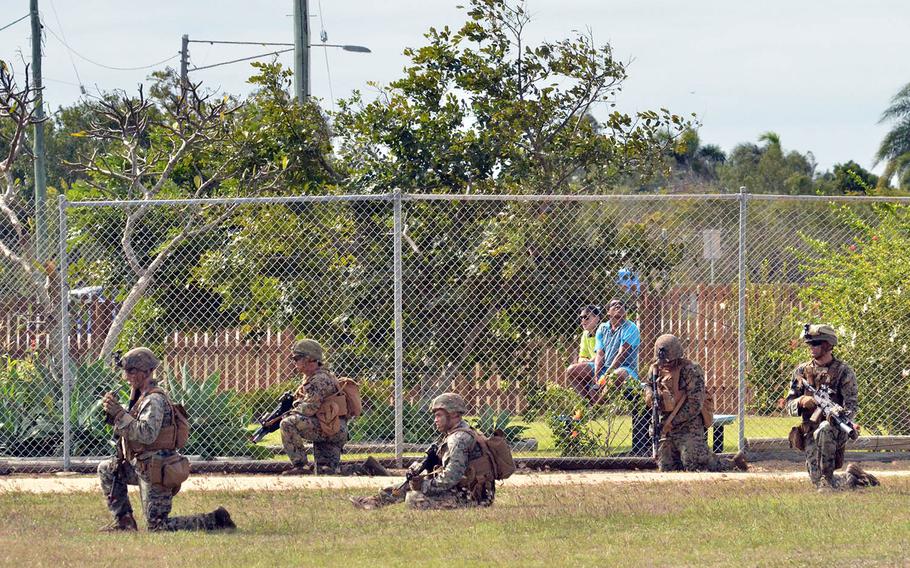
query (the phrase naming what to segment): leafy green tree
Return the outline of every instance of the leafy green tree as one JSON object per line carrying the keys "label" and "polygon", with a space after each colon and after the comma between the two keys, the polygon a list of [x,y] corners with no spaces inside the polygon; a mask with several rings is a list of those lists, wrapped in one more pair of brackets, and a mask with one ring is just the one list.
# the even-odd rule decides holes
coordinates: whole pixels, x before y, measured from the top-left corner
{"label": "leafy green tree", "polygon": [[403,52],[411,60],[404,77],[379,88],[377,100],[366,102],[359,92],[341,103],[335,121],[342,159],[347,167],[346,184],[357,191],[384,192],[397,188],[413,192],[522,192],[531,193],[602,192],[624,179],[649,175],[657,167],[666,141],[659,134],[669,132],[675,137],[687,124],[685,120],[663,109],[629,115],[614,111],[599,123],[588,115],[601,102],[613,103],[626,77],[626,67],[614,58],[610,45],[596,45],[590,35],[534,45],[528,43],[526,29],[531,19],[523,6],[500,0],[470,0],[466,21],[458,30],[431,28],[426,35],[428,45]]}
{"label": "leafy green tree", "polygon": [[888,184],[892,179],[896,178],[900,188],[910,188],[910,82],[893,97],[889,106],[882,114],[879,123],[894,122],[893,126],[882,141],[875,157],[875,165],[885,162],[885,169],[879,183]]}
{"label": "leafy green tree", "polygon": [[734,147],[725,163],[718,167],[719,178],[722,187],[729,191],[736,191],[744,185],[750,193],[782,194],[811,194],[814,189],[813,182],[816,164],[811,153],[802,154],[797,151],[784,152],[780,138],[776,133],[766,132],[759,137],[760,146],[753,143],[743,143]]}
{"label": "leafy green tree", "polygon": [[816,192],[824,195],[864,195],[871,189],[876,187],[879,182],[879,177],[851,160],[842,164],[835,164],[831,172],[827,172],[816,180]]}

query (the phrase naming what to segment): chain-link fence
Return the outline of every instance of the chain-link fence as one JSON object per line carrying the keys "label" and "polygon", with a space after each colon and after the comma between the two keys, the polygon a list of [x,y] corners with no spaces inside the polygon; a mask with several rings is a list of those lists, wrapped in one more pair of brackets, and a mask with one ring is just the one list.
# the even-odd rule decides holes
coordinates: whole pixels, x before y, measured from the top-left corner
{"label": "chain-link fence", "polygon": [[[551,196],[401,195],[61,203],[49,230],[52,251],[23,263],[4,253],[0,322],[6,355],[0,370],[0,453],[7,462],[56,467],[111,453],[111,434],[98,401],[106,391],[126,389],[109,361],[115,351],[146,344],[162,356],[157,378],[190,413],[193,429],[186,453],[204,459],[281,459],[278,430],[254,445],[250,440],[256,418],[271,411],[281,393],[300,384],[289,355],[294,338],[311,337],[323,343],[333,372],[359,381],[365,412],[349,424],[348,460],[367,454],[398,458],[421,451],[436,436],[426,404],[442,391],[460,392],[469,403],[469,420],[485,432],[502,429],[521,458],[631,458],[650,455],[649,420],[641,393],[658,335],[672,332],[682,338],[687,357],[701,364],[716,404],[712,443],[715,451],[783,449],[794,421],[781,410],[794,366],[809,355],[797,339],[804,322],[830,321],[842,336],[836,352],[857,370],[862,436],[855,447],[873,451],[904,449],[910,423],[910,360],[905,339],[910,303],[904,300],[910,221],[901,200],[741,195]],[[594,335],[598,324],[610,328],[606,304],[621,299],[640,336],[637,364],[625,364],[631,375],[620,382],[612,372],[595,381],[594,366],[612,371],[608,345],[602,366],[579,357],[582,324]],[[16,228],[8,222],[1,237],[9,243]]]}

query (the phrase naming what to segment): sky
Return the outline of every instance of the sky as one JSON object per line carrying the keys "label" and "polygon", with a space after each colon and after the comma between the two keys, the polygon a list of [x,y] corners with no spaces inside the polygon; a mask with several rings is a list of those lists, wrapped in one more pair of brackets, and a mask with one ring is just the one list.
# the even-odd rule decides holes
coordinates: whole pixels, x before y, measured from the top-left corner
{"label": "sky", "polygon": [[[530,41],[555,41],[589,29],[599,43],[610,43],[616,57],[631,64],[617,107],[626,112],[664,107],[677,114],[696,113],[701,124],[699,132],[703,144],[717,144],[727,152],[740,142],[756,141],[764,131],[778,132],[785,150],[812,151],[821,171],[851,159],[871,169],[877,147],[888,127],[877,122],[893,95],[910,80],[910,3],[903,0],[766,0],[758,2],[643,0],[527,0],[526,6],[533,18],[527,33]],[[293,42],[292,0],[159,0],[155,3],[126,0],[38,0],[46,34],[43,66],[46,102],[50,110],[79,100],[81,83],[89,93],[119,89],[133,90],[152,69],[122,71],[107,67],[144,67],[172,57],[165,65],[177,66],[182,34],[193,40]],[[386,83],[400,77],[407,60],[401,51],[424,44],[423,34],[429,27],[458,26],[465,19],[458,0],[310,0],[312,44],[320,44],[320,31],[325,28],[329,43],[365,45],[373,51],[367,55],[330,48],[312,48],[311,91],[328,108],[358,88],[368,96],[374,90],[367,82]],[[248,92],[249,63],[238,63],[190,73],[207,87],[241,95]],[[30,62],[30,27],[27,19],[0,32],[0,57],[21,73],[23,62]],[[190,69],[281,48],[191,43]],[[0,0],[0,28],[29,12],[29,0]],[[277,58],[291,67],[291,53]],[[607,107],[594,111],[606,115]]]}

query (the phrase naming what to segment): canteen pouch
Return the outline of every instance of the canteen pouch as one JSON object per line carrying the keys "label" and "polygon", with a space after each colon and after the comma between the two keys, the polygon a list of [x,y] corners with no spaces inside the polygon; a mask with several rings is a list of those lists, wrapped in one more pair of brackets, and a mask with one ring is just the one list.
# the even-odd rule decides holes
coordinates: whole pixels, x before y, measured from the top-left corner
{"label": "canteen pouch", "polygon": [[157,456],[153,456],[149,459],[148,466],[149,483],[161,485],[167,488],[176,489],[189,477],[190,471],[189,459],[179,454],[174,454],[166,457]]}

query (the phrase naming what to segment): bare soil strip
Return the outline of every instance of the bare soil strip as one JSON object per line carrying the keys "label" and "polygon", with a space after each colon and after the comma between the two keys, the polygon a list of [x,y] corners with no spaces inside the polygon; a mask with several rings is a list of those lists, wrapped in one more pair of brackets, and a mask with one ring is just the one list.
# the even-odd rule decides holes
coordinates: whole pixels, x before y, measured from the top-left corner
{"label": "bare soil strip", "polygon": [[[696,473],[684,472],[662,473],[650,472],[584,472],[562,473],[522,473],[500,483],[500,487],[514,487],[556,485],[584,485],[603,484],[704,482],[749,482],[763,480],[798,480],[807,478],[806,472],[766,472]],[[349,477],[313,476],[236,475],[194,475],[183,486],[182,491],[287,491],[303,489],[376,489],[401,482],[403,477]],[[25,477],[13,476],[0,479],[0,496],[13,493],[67,493],[99,491],[99,481],[92,476],[48,475]],[[881,471],[869,468],[875,475],[882,479],[901,477],[910,477],[910,471]]]}

